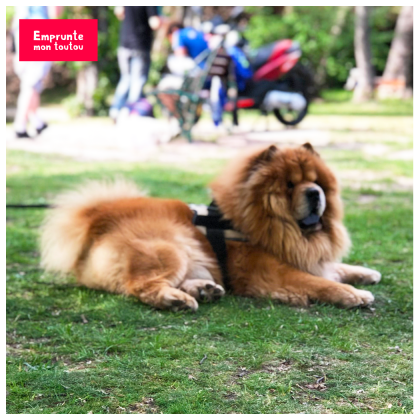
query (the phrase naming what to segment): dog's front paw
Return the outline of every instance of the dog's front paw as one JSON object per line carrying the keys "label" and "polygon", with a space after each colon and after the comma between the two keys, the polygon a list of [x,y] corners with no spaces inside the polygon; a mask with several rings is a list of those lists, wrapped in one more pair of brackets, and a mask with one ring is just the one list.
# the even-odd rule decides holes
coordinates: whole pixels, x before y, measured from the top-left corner
{"label": "dog's front paw", "polygon": [[357,298],[359,302],[357,306],[367,306],[373,303],[374,301],[374,296],[371,292],[366,290],[362,290],[356,289],[357,291]]}
{"label": "dog's front paw", "polygon": [[381,273],[375,270],[371,269],[365,268],[361,274],[360,277],[360,284],[366,284],[364,285],[372,284],[376,284],[380,282],[381,278]]}
{"label": "dog's front paw", "polygon": [[377,284],[381,279],[381,273],[375,270],[361,266],[353,266],[345,264],[336,264],[331,266],[327,266],[326,274],[326,278],[344,283],[351,284],[366,285]]}
{"label": "dog's front paw", "polygon": [[357,289],[351,286],[345,285],[346,289],[337,303],[341,306],[345,308],[350,308],[360,306],[368,306],[374,302],[374,296],[370,291]]}
{"label": "dog's front paw", "polygon": [[160,301],[157,306],[163,309],[170,309],[174,311],[186,310],[190,310],[195,311],[199,308],[196,299],[190,295],[180,290],[173,288],[167,288],[162,295]]}

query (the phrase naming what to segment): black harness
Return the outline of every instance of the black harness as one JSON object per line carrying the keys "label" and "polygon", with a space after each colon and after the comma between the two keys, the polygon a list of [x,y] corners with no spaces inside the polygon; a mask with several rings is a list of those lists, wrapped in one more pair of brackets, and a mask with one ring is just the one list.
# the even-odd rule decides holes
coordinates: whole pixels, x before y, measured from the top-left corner
{"label": "black harness", "polygon": [[194,214],[192,221],[206,236],[212,247],[217,259],[222,272],[225,288],[229,290],[230,288],[227,266],[227,253],[226,240],[233,240],[245,242],[247,238],[235,231],[230,221],[223,218],[223,216],[214,200],[212,201],[208,207],[191,205],[190,207]]}

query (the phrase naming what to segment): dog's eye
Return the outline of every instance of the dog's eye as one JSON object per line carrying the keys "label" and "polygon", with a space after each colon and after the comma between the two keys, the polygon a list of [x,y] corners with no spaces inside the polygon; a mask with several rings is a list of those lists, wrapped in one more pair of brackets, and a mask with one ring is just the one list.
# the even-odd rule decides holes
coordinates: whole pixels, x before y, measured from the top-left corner
{"label": "dog's eye", "polygon": [[287,186],[289,189],[293,189],[294,187],[294,186],[293,182],[289,181],[287,182]]}

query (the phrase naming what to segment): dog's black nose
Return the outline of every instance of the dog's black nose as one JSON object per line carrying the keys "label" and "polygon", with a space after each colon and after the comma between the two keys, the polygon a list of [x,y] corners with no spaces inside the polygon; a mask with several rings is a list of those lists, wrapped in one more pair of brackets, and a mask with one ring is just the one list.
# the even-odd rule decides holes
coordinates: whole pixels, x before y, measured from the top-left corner
{"label": "dog's black nose", "polygon": [[308,188],[305,193],[309,203],[310,208],[312,209],[316,209],[320,200],[320,195],[318,189],[314,188]]}

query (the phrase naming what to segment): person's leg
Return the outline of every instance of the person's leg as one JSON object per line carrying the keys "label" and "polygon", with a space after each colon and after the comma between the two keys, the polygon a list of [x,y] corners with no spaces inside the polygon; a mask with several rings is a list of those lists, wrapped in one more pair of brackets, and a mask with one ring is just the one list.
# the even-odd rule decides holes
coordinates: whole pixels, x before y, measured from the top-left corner
{"label": "person's leg", "polygon": [[125,105],[130,87],[130,61],[131,51],[122,47],[118,47],[118,62],[120,70],[120,79],[116,89],[113,101],[110,110],[110,114],[111,118],[116,118],[119,112]]}
{"label": "person's leg", "polygon": [[38,111],[40,104],[40,91],[35,88],[34,87],[34,92],[32,96],[32,99],[29,106],[29,119],[31,123],[35,128],[38,133],[39,134],[48,127],[48,126],[39,115]]}
{"label": "person's leg", "polygon": [[40,94],[43,88],[43,81],[47,75],[51,66],[51,62],[28,62],[23,68],[21,65],[19,75],[21,84],[17,107],[17,111],[15,119],[15,130],[18,138],[24,138],[28,137],[26,129],[29,118],[39,134],[43,130],[48,127],[38,114],[38,110],[40,103]]}
{"label": "person's leg", "polygon": [[20,82],[19,93],[17,101],[17,107],[14,122],[14,129],[16,133],[17,137],[29,137],[26,132],[28,115],[29,104],[31,100],[31,91],[30,87],[26,81],[25,75],[30,64],[29,62],[20,62],[16,54],[14,58],[14,70],[18,77]]}
{"label": "person's leg", "polygon": [[47,125],[39,115],[38,111],[40,104],[40,96],[43,89],[43,81],[47,75],[51,67],[52,63],[50,62],[40,62],[38,67],[39,71],[39,80],[34,86],[35,93],[33,94],[32,99],[30,106],[29,113],[29,118],[32,124],[35,128],[38,133],[39,134],[48,127]]}
{"label": "person's leg", "polygon": [[23,81],[21,80],[21,85],[17,103],[17,108],[14,123],[14,128],[17,136],[22,138],[29,137],[27,134],[27,126],[29,111],[31,105],[32,99],[34,93],[34,89],[28,86],[26,86],[22,83]]}
{"label": "person's leg", "polygon": [[213,76],[211,79],[210,92],[210,105],[212,117],[215,127],[219,126],[222,121],[223,117],[223,102],[221,97],[221,93],[223,88],[221,77],[217,76]]}
{"label": "person's leg", "polygon": [[137,51],[133,56],[131,63],[130,70],[130,88],[127,102],[130,104],[134,103],[140,99],[143,95],[143,90],[144,86],[147,81],[150,67],[150,51]]}

